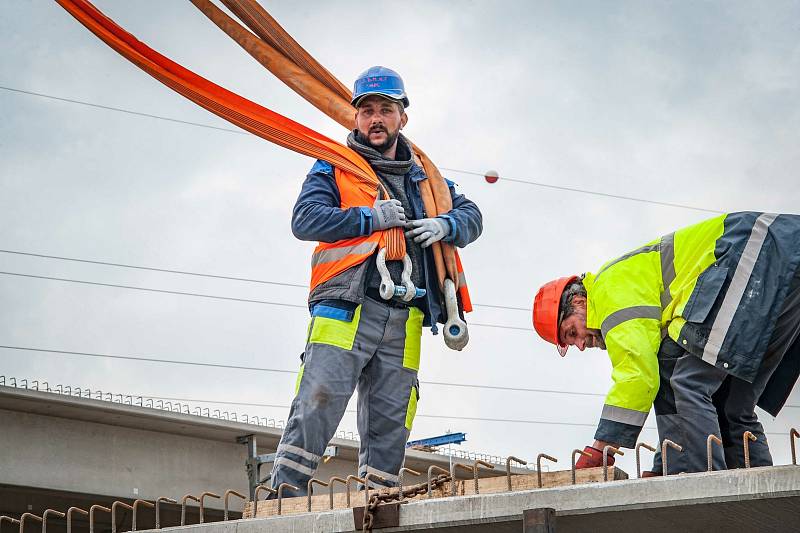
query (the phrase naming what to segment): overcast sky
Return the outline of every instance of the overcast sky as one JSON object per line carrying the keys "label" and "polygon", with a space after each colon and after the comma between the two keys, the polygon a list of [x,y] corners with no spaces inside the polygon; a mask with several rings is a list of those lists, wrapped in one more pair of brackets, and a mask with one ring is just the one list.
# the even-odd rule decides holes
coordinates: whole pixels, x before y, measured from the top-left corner
{"label": "overcast sky", "polygon": [[[503,177],[723,211],[800,212],[800,75],[799,2],[311,2],[264,2],[264,6],[313,55],[347,85],[365,68],[380,63],[402,74],[411,102],[406,132],[440,167],[478,172],[497,169],[501,181],[489,186],[480,176],[445,171],[484,212],[484,234],[462,253],[474,303],[529,308],[538,286],[554,277],[587,271],[656,237],[713,214],[504,181]],[[290,232],[290,211],[312,160],[252,136],[169,122],[0,90],[0,249],[292,283],[307,284],[312,243],[298,242]],[[308,318],[304,309],[84,285],[0,274],[0,345],[297,370]],[[0,86],[222,127],[234,128],[155,81],[102,43],[52,1],[12,0],[0,3]],[[447,430],[467,432],[464,449],[533,459],[541,451],[557,456],[568,469],[570,450],[591,443],[604,398],[595,396],[455,388],[423,383],[418,414],[554,422],[560,425],[417,417],[411,438],[439,435]],[[610,363],[604,351],[571,351],[563,360],[531,330],[530,312],[477,307],[469,321],[524,329],[472,326],[470,344],[461,354],[445,348],[442,337],[424,334],[421,380],[605,394],[610,384]],[[342,142],[347,132],[285,87],[186,1],[103,1],[96,5],[145,43],[194,71],[246,97]],[[289,405],[294,389],[293,375],[124,361],[0,349],[0,374],[128,394]],[[304,305],[305,289],[91,265],[0,253],[0,271]],[[767,432],[783,433],[800,424],[800,408],[786,408],[776,420],[761,412]],[[238,412],[285,420],[285,408],[225,407]],[[776,463],[789,462],[788,435],[770,437]],[[355,416],[347,413],[340,429],[355,431]],[[620,463],[629,472],[636,471],[631,452]],[[657,432],[645,429],[641,440],[656,444]],[[800,394],[794,392],[788,403],[800,407]]]}

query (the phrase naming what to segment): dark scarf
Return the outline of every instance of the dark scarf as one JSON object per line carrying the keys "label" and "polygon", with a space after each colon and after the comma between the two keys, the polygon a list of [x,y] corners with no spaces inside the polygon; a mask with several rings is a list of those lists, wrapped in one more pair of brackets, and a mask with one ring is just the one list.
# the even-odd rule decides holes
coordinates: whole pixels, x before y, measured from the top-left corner
{"label": "dark scarf", "polygon": [[411,168],[413,161],[409,142],[401,133],[398,137],[398,140],[395,160],[386,159],[380,152],[373,148],[358,130],[353,130],[348,136],[347,141],[347,145],[366,159],[376,172],[397,175],[405,175]]}

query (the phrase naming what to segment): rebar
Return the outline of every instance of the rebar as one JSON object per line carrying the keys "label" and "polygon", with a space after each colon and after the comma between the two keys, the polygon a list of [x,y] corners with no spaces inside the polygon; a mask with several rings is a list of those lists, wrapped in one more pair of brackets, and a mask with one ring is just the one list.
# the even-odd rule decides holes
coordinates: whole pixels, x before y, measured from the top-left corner
{"label": "rebar", "polygon": [[288,488],[296,492],[299,491],[299,488],[295,486],[288,483],[281,483],[277,489],[277,513],[280,517],[282,510],[282,505],[283,489]]}
{"label": "rebar", "polygon": [[113,501],[111,508],[111,533],[116,533],[116,511],[117,507],[122,507],[126,509],[133,510],[132,506],[126,503],[119,501]]}
{"label": "rebar", "polygon": [[388,482],[384,477],[374,473],[369,472],[364,476],[365,498],[365,512],[369,505],[369,491],[370,489],[369,484],[370,480],[374,478],[378,481],[383,482]]}
{"label": "rebar", "polygon": [[452,471],[450,472],[451,478],[451,495],[456,496],[457,481],[456,480],[456,474],[455,472],[457,468],[461,468],[469,472],[474,478],[474,467],[469,465],[465,465],[460,463],[453,463],[452,467]]}
{"label": "rebar", "polygon": [[75,511],[81,514],[88,515],[89,513],[81,508],[75,507],[71,507],[67,509],[66,518],[66,533],[72,533],[72,515]]}
{"label": "rebar", "polygon": [[[339,482],[347,486],[347,481],[342,478],[334,476],[330,478],[328,483],[329,489],[329,497],[330,509],[333,510],[334,506],[334,483]],[[349,500],[348,505],[349,507]]]}
{"label": "rebar", "polygon": [[656,449],[648,444],[642,442],[638,442],[635,448],[636,462],[637,474],[637,478],[641,478],[640,448],[644,447],[650,451],[655,453]]}
{"label": "rebar", "polygon": [[199,519],[201,524],[204,523],[204,501],[205,497],[209,497],[217,499],[220,499],[220,496],[212,492],[203,492],[199,499]]}
{"label": "rebar", "polygon": [[160,503],[165,502],[173,504],[177,504],[176,500],[166,497],[159,497],[155,503],[155,529],[161,529],[160,518]]}
{"label": "rebar", "polygon": [[[0,529],[2,529],[2,525],[3,521],[8,521],[12,526],[15,524],[19,524],[19,520],[17,520],[5,515],[0,515]],[[4,380],[4,376],[0,376],[3,380]],[[0,385],[4,385],[4,381],[2,384],[1,382]]]}
{"label": "rebar", "polygon": [[543,483],[542,482],[541,459],[545,459],[549,460],[553,462],[559,462],[556,458],[544,453],[540,453],[537,457],[537,474],[538,488],[542,488]]}
{"label": "rebar", "polygon": [[796,447],[795,438],[800,438],[800,432],[794,428],[790,428],[790,444],[792,459],[792,464],[797,466]]}
{"label": "rebar", "polygon": [[143,505],[154,509],[155,505],[147,500],[137,499],[132,504],[133,509],[132,520],[132,531],[136,531],[137,527],[137,511],[139,506]]}
{"label": "rebar", "polygon": [[269,494],[278,494],[275,490],[265,485],[261,484],[256,487],[254,494],[253,507],[253,517],[257,517],[258,498],[261,491],[265,491]]}
{"label": "rebar", "polygon": [[573,485],[577,484],[576,483],[576,456],[579,454],[587,457],[591,457],[591,454],[579,449],[575,449],[572,453],[571,458],[571,480]]}
{"label": "rebar", "polygon": [[346,503],[349,508],[351,504],[350,489],[350,481],[356,481],[363,484],[365,483],[365,480],[359,477],[352,475],[348,475],[346,479]]}
{"label": "rebar", "polygon": [[756,441],[757,437],[753,433],[749,431],[745,431],[743,434],[743,443],[745,464],[745,468],[751,468],[750,461],[749,441]]}
{"label": "rebar", "polygon": [[527,465],[527,462],[514,456],[509,456],[506,460],[506,467],[507,485],[508,491],[512,491],[511,470],[511,463],[512,461],[522,465]]}
{"label": "rebar", "polygon": [[307,511],[311,513],[311,511],[313,484],[318,484],[326,487],[330,484],[323,481],[315,478],[311,478],[307,484]]}
{"label": "rebar", "polygon": [[421,474],[414,470],[408,468],[402,467],[399,472],[398,477],[398,483],[401,490],[400,491],[401,501],[402,499],[402,488],[404,485],[404,473],[409,473],[414,476],[420,476]]}
{"label": "rebar", "polygon": [[94,533],[94,514],[95,510],[98,510],[111,513],[111,509],[100,505],[91,505],[89,512],[89,533]]}
{"label": "rebar", "polygon": [[197,502],[201,501],[198,498],[190,494],[185,494],[187,495],[183,496],[180,502],[181,504],[181,526],[185,526],[186,510],[186,503],[189,499]]}
{"label": "rebar", "polygon": [[429,500],[433,497],[432,490],[432,480],[433,470],[437,470],[444,474],[449,475],[450,473],[446,470],[442,468],[435,465],[431,465],[428,469],[427,475],[428,485],[428,490],[427,495]]}
{"label": "rebar", "polygon": [[707,438],[707,471],[709,472],[713,471],[713,461],[712,446],[714,442],[715,442],[722,447],[722,440],[717,436],[713,434],[709,434]]}
{"label": "rebar", "polygon": [[479,494],[479,485],[478,466],[481,465],[486,467],[490,469],[494,469],[495,467],[494,465],[485,461],[481,460],[476,460],[473,465],[473,472],[474,480],[475,494]]}
{"label": "rebar", "polygon": [[243,500],[247,500],[247,497],[236,491],[232,489],[228,489],[224,494],[224,516],[223,520],[228,522],[229,516],[229,496],[233,495]]}
{"label": "rebar", "polygon": [[26,519],[29,518],[34,519],[38,521],[43,523],[43,518],[34,514],[26,512],[21,515],[19,522],[19,533],[24,533],[24,528]]}
{"label": "rebar", "polygon": [[603,471],[604,481],[608,481],[608,454],[610,450],[614,454],[624,455],[624,452],[623,452],[617,448],[610,445],[608,445],[603,448]]}
{"label": "rebar", "polygon": [[64,518],[65,514],[61,512],[51,509],[46,509],[42,516],[42,533],[46,533],[47,519],[49,515],[54,515],[60,518]]}
{"label": "rebar", "polygon": [[667,459],[667,449],[670,447],[680,452],[684,451],[683,450],[683,446],[679,445],[668,439],[664,439],[662,443],[661,449],[662,457],[662,476],[668,476]]}

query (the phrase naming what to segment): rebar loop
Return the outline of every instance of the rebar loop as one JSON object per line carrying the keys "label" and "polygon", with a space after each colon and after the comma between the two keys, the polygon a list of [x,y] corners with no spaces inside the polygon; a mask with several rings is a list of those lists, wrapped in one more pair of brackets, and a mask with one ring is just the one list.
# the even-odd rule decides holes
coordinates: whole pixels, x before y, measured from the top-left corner
{"label": "rebar loop", "polygon": [[709,434],[707,438],[707,471],[709,472],[713,471],[713,458],[712,447],[714,442],[715,442],[722,447],[722,440],[717,436],[713,434]]}
{"label": "rebar loop", "polygon": [[473,474],[474,478],[475,494],[479,494],[479,471],[478,466],[481,465],[486,467],[490,469],[494,469],[495,467],[494,465],[485,461],[481,460],[476,460],[473,465]]}
{"label": "rebar loop", "polygon": [[156,506],[147,500],[137,499],[132,504],[133,509],[132,520],[132,531],[136,531],[137,527],[137,510],[140,505],[145,505],[143,506],[153,508]]}
{"label": "rebar loop", "polygon": [[99,505],[91,505],[89,512],[89,533],[94,533],[94,513],[96,509],[101,511],[110,513],[112,509]]}
{"label": "rebar loop", "polygon": [[589,453],[579,449],[575,449],[572,453],[571,460],[571,477],[572,485],[576,485],[576,456],[579,454],[588,457],[592,457]]}
{"label": "rebar loop", "polygon": [[461,468],[469,472],[474,478],[474,466],[457,463],[452,463],[452,469],[450,473],[451,479],[451,495],[456,496],[457,487],[456,472],[456,468]]}
{"label": "rebar loop", "polygon": [[789,436],[790,436],[790,444],[792,459],[792,464],[797,466],[797,461],[795,444],[795,438],[800,438],[800,433],[796,428],[791,428]]}
{"label": "rebar loop", "polygon": [[312,498],[313,484],[315,483],[325,487],[329,486],[329,483],[319,480],[315,478],[311,478],[307,484],[307,511],[311,513]]}
{"label": "rebar loop", "polygon": [[155,502],[155,529],[161,529],[160,518],[160,503],[165,502],[173,504],[177,504],[176,500],[166,497],[159,497]]}
{"label": "rebar loop", "polygon": [[60,518],[64,518],[65,514],[61,512],[51,509],[46,509],[42,516],[42,533],[46,533],[47,519],[49,515],[54,515]]}
{"label": "rebar loop", "polygon": [[185,526],[186,510],[186,502],[190,499],[199,503],[200,499],[190,494],[186,494],[186,495],[182,497],[180,501],[181,505],[181,526]]}
{"label": "rebar loop", "polygon": [[431,465],[428,469],[427,475],[428,487],[427,497],[430,499],[433,497],[432,490],[432,482],[433,470],[437,470],[444,474],[449,475],[450,473],[446,470],[442,468],[435,465]]}
{"label": "rebar loop", "polygon": [[668,475],[667,460],[667,451],[669,447],[673,448],[679,452],[683,452],[683,447],[668,439],[664,439],[661,446],[662,460],[662,475],[666,477]]}
{"label": "rebar loop", "polygon": [[541,461],[542,459],[546,459],[553,462],[559,462],[556,458],[544,453],[540,453],[537,457],[537,474],[538,488],[542,488],[543,482],[542,484]]}
{"label": "rebar loop", "polygon": [[388,482],[385,478],[379,475],[374,473],[369,472],[364,476],[365,496],[365,512],[369,505],[369,489],[370,491],[369,483],[371,479],[375,479],[375,480],[383,482]]}
{"label": "rebar loop", "polygon": [[507,485],[508,491],[512,491],[511,470],[511,463],[512,461],[522,465],[527,465],[527,462],[514,456],[509,456],[506,460],[506,467]]}
{"label": "rebar loop", "polygon": [[749,441],[756,441],[757,437],[753,433],[749,431],[745,431],[743,434],[743,444],[745,464],[745,468],[750,468],[750,458]]}
{"label": "rebar loop", "polygon": [[85,515],[89,515],[88,511],[82,509],[77,507],[71,507],[67,509],[66,518],[66,529],[67,533],[72,533],[72,514],[75,512]]}
{"label": "rebar loop", "polygon": [[608,481],[608,453],[612,451],[612,454],[618,454],[622,456],[624,455],[624,452],[613,446],[608,445],[603,448],[603,473],[604,481]]}
{"label": "rebar loop", "polygon": [[26,519],[30,518],[43,523],[43,519],[39,516],[32,513],[25,512],[20,516],[19,525],[19,533],[24,533],[24,528]]}
{"label": "rebar loop", "polygon": [[[0,515],[0,529],[2,529],[2,525],[3,521],[8,521],[12,526],[15,524],[20,524],[19,520],[17,520],[5,515]],[[1,386],[5,383],[0,383]]]}
{"label": "rebar loop", "polygon": [[643,447],[650,451],[655,453],[656,449],[650,445],[643,442],[638,442],[635,448],[636,463],[637,473],[637,478],[641,478],[641,470],[640,453],[640,449]]}
{"label": "rebar loop", "polygon": [[[334,508],[334,483],[339,482],[346,486],[347,486],[347,481],[342,478],[334,476],[330,478],[328,482],[329,492],[329,499],[330,509],[333,510]],[[349,501],[348,506],[349,508]]]}
{"label": "rebar loop", "polygon": [[122,507],[129,510],[133,510],[132,506],[124,502],[118,501],[113,501],[111,508],[111,533],[116,533],[116,511],[117,507]]}
{"label": "rebar loop", "polygon": [[272,488],[262,484],[261,484],[256,487],[254,494],[253,507],[253,518],[257,517],[258,499],[260,492],[265,491],[269,494],[277,494],[277,492]]}
{"label": "rebar loop", "polygon": [[365,480],[357,476],[353,475],[348,475],[346,479],[346,502],[348,507],[350,507],[351,503],[350,489],[351,485],[350,486],[351,481],[355,481],[359,483],[365,484]]}
{"label": "rebar loop", "polygon": [[421,476],[421,473],[411,469],[402,466],[398,474],[398,482],[400,489],[400,495],[401,501],[403,497],[402,492],[402,488],[404,485],[404,473],[408,473],[414,476]]}
{"label": "rebar loop", "polygon": [[212,492],[203,492],[200,497],[199,502],[199,520],[201,524],[204,523],[204,500],[206,496],[217,499],[220,499],[220,496]]}
{"label": "rebar loop", "polygon": [[240,493],[232,489],[228,489],[224,494],[224,516],[223,520],[228,522],[229,516],[229,497],[232,495],[242,499],[243,500],[247,500],[247,497]]}
{"label": "rebar loop", "polygon": [[288,483],[281,483],[277,489],[277,513],[280,517],[282,510],[282,503],[283,491],[285,487],[296,492],[299,491],[299,488],[295,486]]}

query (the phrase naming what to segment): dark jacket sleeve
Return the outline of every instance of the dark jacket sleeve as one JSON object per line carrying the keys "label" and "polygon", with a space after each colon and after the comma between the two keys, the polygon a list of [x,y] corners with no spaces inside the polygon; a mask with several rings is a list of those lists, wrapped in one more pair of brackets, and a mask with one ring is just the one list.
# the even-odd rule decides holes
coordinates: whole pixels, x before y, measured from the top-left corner
{"label": "dark jacket sleeve", "polygon": [[451,226],[451,232],[444,240],[453,244],[458,247],[462,248],[474,241],[479,237],[482,232],[482,215],[477,205],[462,194],[456,192],[454,183],[448,180],[447,181],[452,199],[453,208],[449,212],[439,216],[448,220]]}
{"label": "dark jacket sleeve", "polygon": [[292,221],[292,231],[297,239],[309,241],[332,242],[370,234],[372,230],[371,211],[369,207],[356,207],[345,209],[340,208],[340,195],[336,182],[332,165],[325,161],[318,160],[307,176],[293,210]]}

